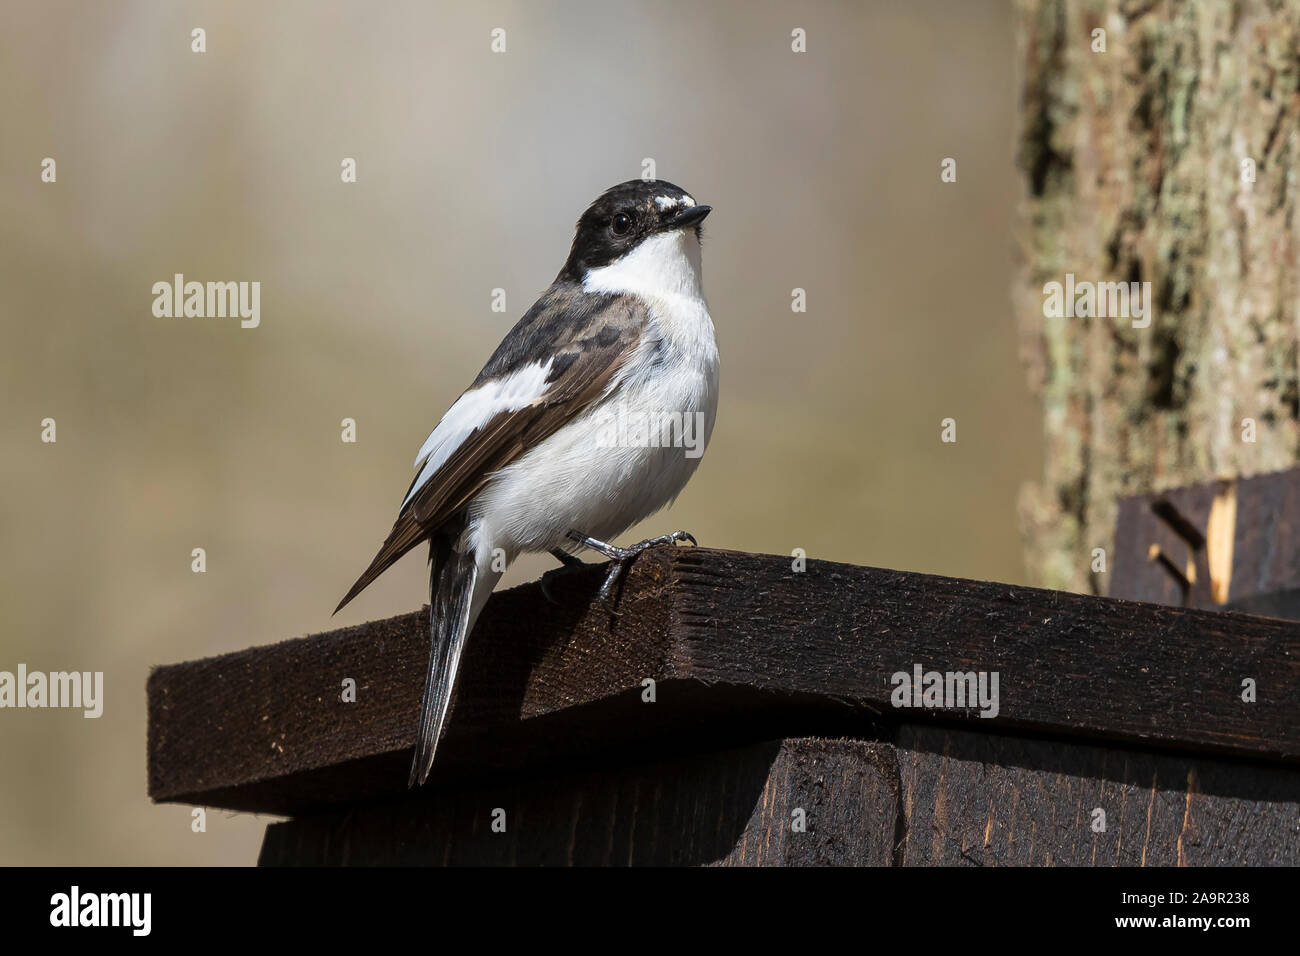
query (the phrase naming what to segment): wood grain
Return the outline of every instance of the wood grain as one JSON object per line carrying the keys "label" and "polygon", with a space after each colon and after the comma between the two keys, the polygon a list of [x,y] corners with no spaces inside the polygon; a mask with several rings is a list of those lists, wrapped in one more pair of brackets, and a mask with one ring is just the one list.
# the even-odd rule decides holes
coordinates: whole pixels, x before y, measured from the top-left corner
{"label": "wood grain", "polygon": [[1181,606],[1214,607],[1209,594],[1199,589],[1186,596],[1173,577],[1149,557],[1153,545],[1182,566],[1190,559],[1200,568],[1206,568],[1205,554],[1192,554],[1188,542],[1160,517],[1161,506],[1171,509],[1204,535],[1215,496],[1230,484],[1236,503],[1232,534],[1230,587],[1227,594],[1228,604],[1278,614],[1295,610],[1295,602],[1274,597],[1300,588],[1300,468],[1227,481],[1214,481],[1119,500],[1110,596]]}
{"label": "wood grain", "polygon": [[[801,735],[876,737],[881,723],[929,720],[987,731],[1007,729],[1291,763],[1300,760],[1300,624],[1239,614],[1186,610],[1003,585],[814,561],[798,573],[788,558],[679,547],[648,552],[635,562],[622,590],[619,617],[592,603],[601,566],[559,581],[556,607],[531,584],[494,596],[469,644],[433,783],[437,787],[534,767],[599,766]],[[329,633],[155,670],[149,681],[149,790],[153,799],[286,814],[388,797],[403,793],[427,652],[424,611]],[[927,670],[998,671],[1000,678],[999,714],[986,720],[973,711],[893,709],[891,676],[916,664]],[[1246,676],[1258,682],[1258,702],[1242,703],[1239,684]],[[339,701],[344,677],[357,681],[357,702]],[[655,703],[643,702],[645,680],[655,681]]]}
{"label": "wood grain", "polygon": [[1300,770],[1282,766],[1263,766],[994,734],[904,725],[896,738],[905,835],[897,860],[904,865],[1163,866],[1300,865]]}
{"label": "wood grain", "polygon": [[[894,842],[898,776],[887,748],[860,741],[803,738],[762,743],[715,753],[627,768],[525,777],[488,787],[415,794],[389,802],[269,826],[259,861],[260,865],[833,865],[883,865],[890,862]],[[801,830],[795,829],[795,810],[801,811]],[[494,813],[505,831],[493,831]]]}
{"label": "wood grain", "polygon": [[[1300,864],[1300,769],[1244,764],[903,723],[891,742],[817,738],[789,739],[599,771],[541,771],[516,775],[507,781],[410,795],[345,811],[313,815],[268,827],[259,862],[263,865],[710,865],[743,866],[863,865],[880,866],[1264,866]],[[491,819],[496,810],[504,811],[505,833],[492,832]],[[795,810],[803,810],[804,831],[794,829]]]}

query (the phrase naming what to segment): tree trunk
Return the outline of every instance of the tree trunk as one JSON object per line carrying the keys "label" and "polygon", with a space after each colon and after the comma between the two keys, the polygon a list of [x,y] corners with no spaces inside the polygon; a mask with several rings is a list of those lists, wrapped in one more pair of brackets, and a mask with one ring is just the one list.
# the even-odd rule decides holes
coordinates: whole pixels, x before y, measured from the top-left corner
{"label": "tree trunk", "polygon": [[[1046,452],[1042,481],[1022,492],[1021,517],[1031,570],[1043,585],[1104,594],[1106,576],[1093,572],[1093,548],[1104,548],[1110,568],[1117,498],[1209,479],[1270,471],[1294,464],[1300,427],[1297,350],[1300,309],[1296,272],[1298,167],[1300,163],[1300,4],[1254,0],[1227,2],[1179,0],[1017,0],[1021,98],[1018,164],[1025,184],[1021,208],[1022,264],[1014,292],[1028,374],[1044,405]],[[1065,283],[1068,272],[1079,282],[1149,282],[1153,302],[1149,328],[1135,328],[1131,318],[1045,318],[1045,282]],[[1105,52],[1094,52],[1097,29],[1104,30]]]}

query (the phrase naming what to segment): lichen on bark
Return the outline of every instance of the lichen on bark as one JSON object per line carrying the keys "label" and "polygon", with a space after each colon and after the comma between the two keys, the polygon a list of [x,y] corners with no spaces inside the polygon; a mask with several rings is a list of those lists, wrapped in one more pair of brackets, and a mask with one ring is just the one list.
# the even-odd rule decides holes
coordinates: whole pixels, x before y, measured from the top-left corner
{"label": "lichen on bark", "polygon": [[[1029,567],[1045,586],[1104,594],[1107,580],[1091,570],[1093,548],[1111,549],[1118,497],[1216,478],[1270,471],[1295,464],[1300,428],[1298,353],[1300,310],[1297,283],[1297,152],[1300,148],[1300,3],[1222,0],[1017,0],[1021,103],[1018,161],[1024,187],[1020,206],[1021,262],[1014,295],[1029,382],[1043,401],[1046,449],[1042,480],[1025,488],[1019,505]],[[1149,282],[1153,303],[1150,327],[1136,328],[1125,318],[1046,318],[1043,286],[1068,274],[1093,282]],[[1093,52],[1094,30],[1105,30],[1105,52]],[[1244,419],[1255,421],[1255,442],[1243,441]]]}

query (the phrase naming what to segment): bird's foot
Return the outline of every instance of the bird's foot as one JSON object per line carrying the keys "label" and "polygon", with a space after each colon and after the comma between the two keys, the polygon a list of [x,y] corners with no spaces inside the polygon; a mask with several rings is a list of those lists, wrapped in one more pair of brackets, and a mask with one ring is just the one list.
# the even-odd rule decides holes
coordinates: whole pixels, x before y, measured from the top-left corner
{"label": "bird's foot", "polygon": [[571,529],[567,534],[570,539],[599,552],[611,560],[611,565],[599,592],[600,601],[611,614],[618,614],[613,605],[612,600],[615,589],[630,561],[642,552],[653,547],[663,545],[674,545],[679,541],[687,540],[693,545],[699,545],[694,536],[682,529],[642,541],[627,548],[621,548],[596,539]]}
{"label": "bird's foot", "polygon": [[556,599],[552,591],[552,584],[560,578],[586,568],[588,564],[575,556],[556,548],[549,553],[562,563],[562,567],[553,569],[543,574],[539,582],[543,595],[549,602],[558,606],[562,603]]}

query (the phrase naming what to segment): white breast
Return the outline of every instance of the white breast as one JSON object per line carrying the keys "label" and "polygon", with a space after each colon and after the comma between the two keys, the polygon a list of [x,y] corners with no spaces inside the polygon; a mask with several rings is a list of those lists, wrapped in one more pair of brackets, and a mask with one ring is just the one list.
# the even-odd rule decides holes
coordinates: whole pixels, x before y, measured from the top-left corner
{"label": "white breast", "polygon": [[[501,547],[511,560],[516,554],[570,546],[564,535],[571,528],[607,541],[672,502],[692,475],[712,433],[718,398],[718,358],[714,329],[700,285],[698,240],[692,228],[654,235],[616,263],[587,273],[585,290],[637,295],[647,304],[650,318],[641,343],[603,399],[500,472],[478,497],[472,507],[480,547]],[[651,447],[648,442],[610,443],[610,422],[660,421],[665,414],[701,422],[702,435],[695,453],[684,447]]]}

